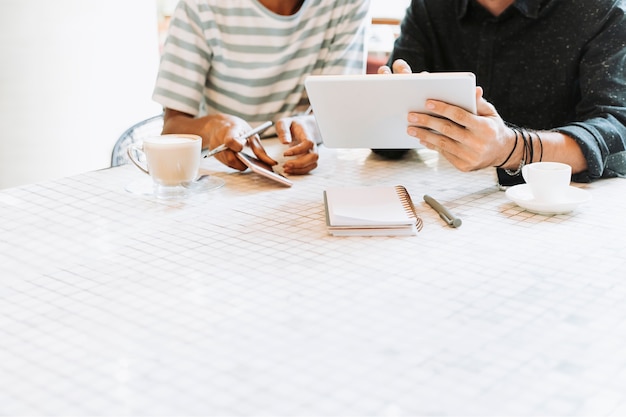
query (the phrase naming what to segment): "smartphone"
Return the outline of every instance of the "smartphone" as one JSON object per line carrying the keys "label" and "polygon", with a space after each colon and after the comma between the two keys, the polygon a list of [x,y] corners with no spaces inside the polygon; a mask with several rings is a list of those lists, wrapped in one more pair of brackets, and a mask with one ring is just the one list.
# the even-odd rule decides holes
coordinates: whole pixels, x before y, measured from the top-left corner
{"label": "smartphone", "polygon": [[273,171],[273,168],[269,165],[258,159],[243,152],[236,153],[236,155],[240,161],[241,161],[251,170],[256,173],[261,175],[282,185],[289,187],[293,185],[292,181],[280,174]]}

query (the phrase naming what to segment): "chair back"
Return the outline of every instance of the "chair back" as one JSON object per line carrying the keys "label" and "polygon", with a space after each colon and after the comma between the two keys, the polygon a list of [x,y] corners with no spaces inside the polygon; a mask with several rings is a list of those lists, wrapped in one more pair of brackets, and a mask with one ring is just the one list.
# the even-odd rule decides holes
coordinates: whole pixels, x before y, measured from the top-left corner
{"label": "chair back", "polygon": [[[111,159],[111,167],[127,164],[130,160],[127,154],[127,150],[130,145],[141,142],[144,139],[148,137],[160,135],[163,128],[163,114],[159,114],[137,123],[126,130],[119,138],[116,142],[113,149]],[[136,155],[137,159],[142,160],[144,159],[139,155]]]}

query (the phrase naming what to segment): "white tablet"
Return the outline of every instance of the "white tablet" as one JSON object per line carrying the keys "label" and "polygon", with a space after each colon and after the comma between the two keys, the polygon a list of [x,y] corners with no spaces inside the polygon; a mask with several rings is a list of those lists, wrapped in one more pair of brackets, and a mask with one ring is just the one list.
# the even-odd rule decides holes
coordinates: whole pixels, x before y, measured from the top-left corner
{"label": "white tablet", "polygon": [[409,149],[422,147],[416,138],[409,136],[406,132],[408,124],[407,117],[409,111],[427,112],[424,107],[426,99],[435,99],[454,104],[476,114],[476,104],[475,93],[476,83],[474,74],[467,72],[456,73],[383,74],[351,75],[323,75],[309,76],[305,81],[305,85],[312,109],[325,146],[332,148]]}

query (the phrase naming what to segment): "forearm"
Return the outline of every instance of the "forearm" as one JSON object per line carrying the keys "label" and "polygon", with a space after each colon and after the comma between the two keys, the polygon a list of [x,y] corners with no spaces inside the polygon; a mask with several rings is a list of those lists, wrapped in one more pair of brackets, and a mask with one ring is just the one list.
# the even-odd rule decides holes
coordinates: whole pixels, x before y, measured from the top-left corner
{"label": "forearm", "polygon": [[[522,161],[526,164],[540,161],[550,161],[566,163],[572,167],[572,173],[578,173],[587,170],[587,163],[580,147],[574,139],[562,133],[550,131],[530,131],[515,128],[511,130],[510,149],[514,150],[507,162],[501,168],[511,171],[515,171],[519,169]],[[503,155],[502,160],[507,157]],[[517,133],[517,139],[514,137]]]}
{"label": "forearm", "polygon": [[622,108],[621,112],[610,115],[573,123],[555,130],[574,138],[582,150],[587,162],[587,175],[590,180],[604,177],[626,176],[626,171],[619,155],[623,153],[626,148],[626,116]]}
{"label": "forearm", "polygon": [[218,131],[222,129],[227,129],[237,124],[237,121],[228,115],[222,114],[209,115],[196,118],[188,114],[170,109],[165,109],[164,118],[163,134],[181,133],[182,134],[195,134],[202,137],[202,149],[209,148],[209,144],[210,138]]}

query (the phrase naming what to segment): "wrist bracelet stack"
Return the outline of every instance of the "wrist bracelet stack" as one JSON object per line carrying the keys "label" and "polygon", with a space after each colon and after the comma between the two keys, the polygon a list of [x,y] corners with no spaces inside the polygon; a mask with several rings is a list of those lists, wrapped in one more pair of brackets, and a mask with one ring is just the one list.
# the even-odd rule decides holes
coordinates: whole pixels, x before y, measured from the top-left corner
{"label": "wrist bracelet stack", "polygon": [[508,123],[508,127],[515,133],[515,141],[514,146],[510,153],[507,157],[504,162],[495,167],[498,168],[502,168],[508,162],[515,152],[520,137],[521,137],[523,146],[522,155],[519,165],[515,170],[504,169],[507,175],[516,176],[521,173],[523,166],[534,161],[534,141],[533,134],[535,135],[540,148],[539,163],[543,158],[543,143],[540,136],[537,132],[532,132],[520,127]]}

